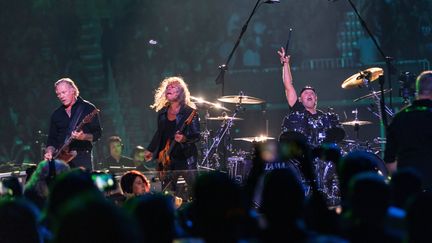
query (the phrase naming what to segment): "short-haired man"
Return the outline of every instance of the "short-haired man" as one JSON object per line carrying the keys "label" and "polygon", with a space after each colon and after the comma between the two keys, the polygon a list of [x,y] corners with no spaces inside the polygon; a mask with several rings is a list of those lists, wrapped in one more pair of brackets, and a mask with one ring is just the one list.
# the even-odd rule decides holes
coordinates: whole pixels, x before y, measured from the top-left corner
{"label": "short-haired man", "polygon": [[416,78],[416,98],[411,105],[401,110],[394,118],[388,127],[385,154],[384,159],[388,168],[390,173],[396,171],[398,168],[409,167],[415,168],[421,174],[424,185],[427,189],[432,189],[432,131],[431,127],[432,121],[432,71],[424,71]]}
{"label": "short-haired man", "polygon": [[65,143],[69,137],[73,139],[68,148],[69,151],[75,151],[75,156],[72,160],[67,161],[70,167],[80,167],[89,170],[93,170],[92,157],[92,153],[93,143],[97,141],[101,136],[102,130],[98,115],[94,116],[90,122],[84,124],[81,130],[76,131],[77,126],[81,123],[86,116],[95,111],[96,107],[91,103],[83,99],[79,95],[79,89],[73,80],[69,78],[63,78],[54,83],[56,94],[62,105],[54,111],[51,117],[50,126],[44,158],[49,161],[56,155],[58,151]]}
{"label": "short-haired man", "polygon": [[122,155],[123,150],[123,146],[121,138],[118,136],[112,136],[108,139],[108,143],[110,155],[104,161],[105,166],[106,168],[115,167],[134,167],[134,164],[132,159]]}

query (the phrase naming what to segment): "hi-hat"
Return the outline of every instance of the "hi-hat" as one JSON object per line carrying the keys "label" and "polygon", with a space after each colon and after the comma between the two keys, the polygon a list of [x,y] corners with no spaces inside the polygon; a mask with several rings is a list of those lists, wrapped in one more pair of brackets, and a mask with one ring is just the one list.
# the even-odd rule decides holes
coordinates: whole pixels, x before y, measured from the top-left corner
{"label": "hi-hat", "polygon": [[210,102],[198,97],[191,96],[191,98],[195,104],[196,105],[199,107],[201,106],[206,108],[213,109],[218,109],[226,111],[230,111],[230,109],[224,107],[217,103],[214,103]]}
{"label": "hi-hat", "polygon": [[383,68],[373,67],[367,69],[363,71],[361,71],[353,75],[347,79],[342,83],[341,87],[345,89],[353,88],[363,86],[364,84],[364,79],[368,80],[370,82],[377,80],[379,76],[383,74]]}
{"label": "hi-hat", "polygon": [[239,141],[254,142],[263,142],[269,140],[275,139],[274,137],[262,136],[257,136],[255,137],[245,137],[235,138],[233,139]]}
{"label": "hi-hat", "polygon": [[208,117],[205,119],[210,120],[215,120],[220,121],[229,120],[233,119],[231,120],[243,120],[243,118],[236,117],[224,116],[218,116],[216,117]]}
{"label": "hi-hat", "polygon": [[[368,98],[372,98],[376,95],[379,96],[381,95],[381,91],[374,91],[368,94],[358,98],[352,101],[355,102]],[[385,91],[384,89],[384,94],[385,94],[391,91],[393,89],[386,89]]]}
{"label": "hi-hat", "polygon": [[353,120],[351,121],[343,122],[340,124],[345,125],[354,126],[358,125],[360,126],[365,125],[372,124],[372,122],[368,121],[357,120]]}
{"label": "hi-hat", "polygon": [[219,101],[227,103],[242,104],[260,104],[265,102],[264,100],[254,97],[242,95],[230,95],[226,96],[223,96],[217,99],[219,100]]}

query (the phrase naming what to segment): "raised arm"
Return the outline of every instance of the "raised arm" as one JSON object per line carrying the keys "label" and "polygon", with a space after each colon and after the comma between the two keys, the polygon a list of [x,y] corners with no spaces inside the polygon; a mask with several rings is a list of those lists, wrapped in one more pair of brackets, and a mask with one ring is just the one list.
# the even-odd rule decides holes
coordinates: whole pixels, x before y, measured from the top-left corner
{"label": "raised arm", "polygon": [[290,107],[294,106],[297,100],[297,96],[296,91],[292,83],[292,78],[289,61],[290,61],[290,56],[285,57],[285,51],[283,47],[281,47],[280,51],[278,51],[279,57],[280,55],[280,60],[283,66],[282,69],[282,76],[285,89],[285,93],[286,95],[287,101]]}

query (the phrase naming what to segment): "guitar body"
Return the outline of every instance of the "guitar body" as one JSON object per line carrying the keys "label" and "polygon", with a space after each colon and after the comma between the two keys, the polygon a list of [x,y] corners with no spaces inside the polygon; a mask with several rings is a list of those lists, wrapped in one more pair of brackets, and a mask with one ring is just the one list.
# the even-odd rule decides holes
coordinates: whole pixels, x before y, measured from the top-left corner
{"label": "guitar body", "polygon": [[[168,139],[163,149],[159,152],[158,157],[158,159],[159,163],[157,168],[158,168],[160,179],[163,180],[166,175],[166,172],[170,169],[171,161],[172,161],[170,155],[177,141]],[[181,127],[178,131],[181,133],[183,133],[187,126],[191,124],[193,119],[197,113],[197,111],[193,110]]]}
{"label": "guitar body", "polygon": [[[73,150],[71,152],[69,146],[72,142],[73,140],[70,136],[66,141],[60,148],[53,157],[53,159],[56,159],[64,161],[65,163],[69,163],[72,160],[77,156],[77,152]],[[91,122],[92,120],[100,111],[99,109],[94,109],[92,112],[85,116],[81,122],[75,129],[76,132],[81,131],[84,125]]]}
{"label": "guitar body", "polygon": [[70,151],[69,148],[69,147],[62,149],[56,157],[56,159],[60,160],[66,163],[68,163],[72,160],[77,156],[77,152],[74,150]]}
{"label": "guitar body", "polygon": [[164,148],[159,152],[158,157],[159,163],[163,166],[161,166],[163,170],[168,170],[169,167],[171,162],[171,159],[169,154],[171,145],[170,144],[170,140],[169,138]]}

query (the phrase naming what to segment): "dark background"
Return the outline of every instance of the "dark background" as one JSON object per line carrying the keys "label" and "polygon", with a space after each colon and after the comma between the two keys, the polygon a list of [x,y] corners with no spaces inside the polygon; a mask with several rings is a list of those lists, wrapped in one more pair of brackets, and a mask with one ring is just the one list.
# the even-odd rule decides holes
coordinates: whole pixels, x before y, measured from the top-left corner
{"label": "dark background", "polygon": [[[154,89],[165,76],[179,75],[185,78],[193,95],[214,102],[222,95],[235,95],[242,91],[248,95],[266,100],[264,105],[248,105],[238,116],[245,119],[237,122],[231,131],[232,138],[265,134],[268,123],[268,136],[277,137],[287,109],[277,49],[286,44],[289,28],[293,28],[290,50],[295,88],[299,89],[307,84],[315,87],[319,97],[319,108],[326,111],[332,108],[342,121],[354,119],[353,110],[358,109],[358,119],[372,121],[373,125],[361,126],[359,133],[361,141],[371,141],[380,135],[379,119],[366,109],[374,102],[368,99],[354,104],[353,100],[370,92],[367,88],[343,90],[340,86],[343,81],[360,70],[372,67],[385,67],[383,60],[360,24],[348,1],[307,0],[303,1],[281,0],[281,4],[262,4],[254,15],[225,75],[225,87],[215,83],[219,65],[224,63],[256,1],[246,0],[190,1],[120,0],[70,0],[48,1],[15,0],[0,2],[0,94],[1,100],[0,141],[0,163],[37,163],[40,159],[51,113],[60,104],[54,94],[53,83],[63,77],[69,77],[76,81],[83,98],[89,100],[102,110],[101,117],[104,130],[102,139],[95,150],[96,161],[107,155],[106,140],[111,135],[121,136],[125,145],[125,154],[129,155],[135,145],[147,145],[155,129],[156,113],[148,108],[153,100]],[[401,106],[399,73],[410,72],[414,75],[429,68],[432,50],[432,25],[430,15],[432,1],[384,0],[365,1],[352,0],[386,54],[393,57],[395,69],[386,88],[393,88],[391,104],[397,111]],[[249,143],[234,141],[234,149],[249,149]],[[353,127],[346,127],[347,139],[355,138]],[[208,123],[208,129],[215,131],[221,123],[213,121]],[[221,111],[209,110],[211,116],[219,116]],[[378,89],[378,82],[374,82],[371,87]],[[202,119],[205,110],[200,109]],[[233,109],[234,105],[224,104]]]}

